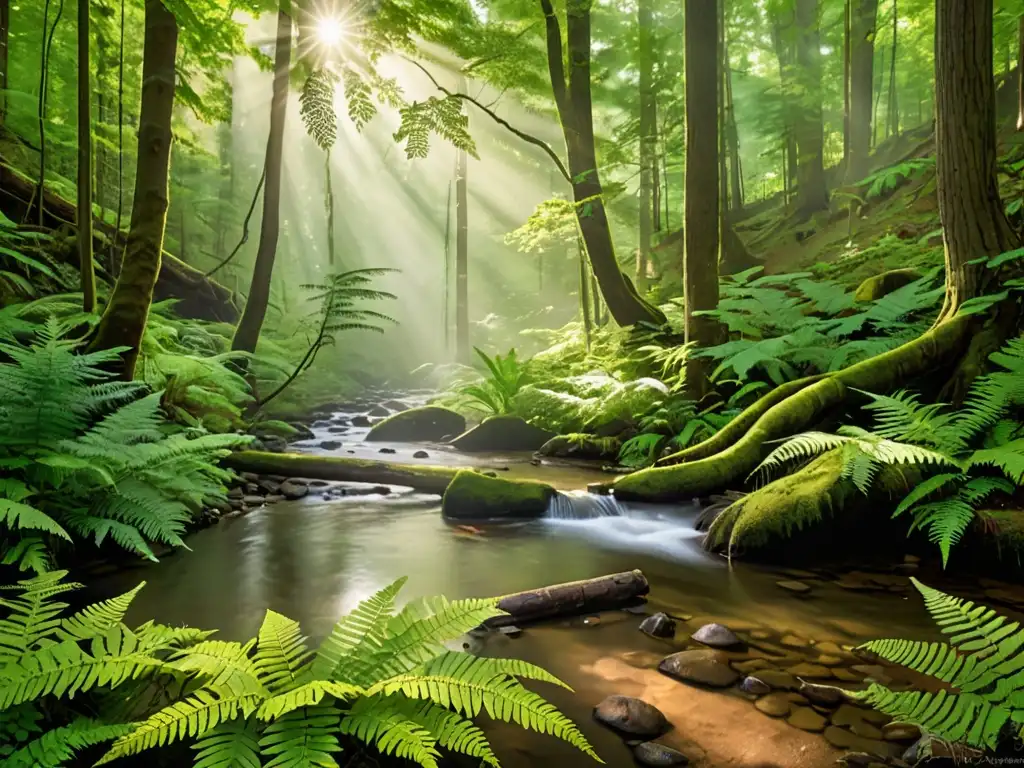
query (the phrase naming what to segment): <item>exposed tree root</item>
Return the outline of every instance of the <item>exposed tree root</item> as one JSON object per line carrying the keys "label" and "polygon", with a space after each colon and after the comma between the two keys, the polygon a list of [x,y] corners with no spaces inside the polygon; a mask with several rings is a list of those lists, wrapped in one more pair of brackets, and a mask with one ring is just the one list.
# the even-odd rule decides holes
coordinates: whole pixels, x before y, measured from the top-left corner
{"label": "exposed tree root", "polygon": [[[718,444],[727,443],[743,430],[742,436],[710,456],[698,445],[690,455],[701,457],[680,464],[650,468],[618,478],[611,487],[618,498],[663,502],[681,501],[738,486],[761,461],[765,452],[765,443],[788,437],[812,427],[830,411],[846,403],[852,391],[856,389],[879,393],[891,392],[929,371],[951,367],[961,357],[971,338],[972,318],[958,316],[936,326],[916,339],[888,352],[801,386],[795,392],[781,399],[773,392],[747,409],[757,415],[740,415],[743,425],[732,430]],[[772,403],[767,407],[761,403],[770,398]]]}

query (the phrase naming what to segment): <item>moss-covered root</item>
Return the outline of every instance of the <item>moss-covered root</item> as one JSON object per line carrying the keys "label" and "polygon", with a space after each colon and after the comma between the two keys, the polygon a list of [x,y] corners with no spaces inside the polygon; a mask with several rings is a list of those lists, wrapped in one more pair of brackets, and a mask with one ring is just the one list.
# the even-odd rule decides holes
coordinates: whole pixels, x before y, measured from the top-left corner
{"label": "moss-covered root", "polygon": [[223,464],[237,471],[347,482],[359,482],[402,486],[426,493],[442,495],[458,472],[453,468],[424,465],[410,465],[388,462],[339,457],[251,451],[242,451],[231,454],[223,460]]}
{"label": "moss-covered root", "polygon": [[[784,476],[749,494],[727,507],[713,522],[704,541],[704,548],[715,552],[730,553],[742,551],[744,555],[771,559],[779,553],[777,548],[800,531],[805,531],[828,520],[836,527],[830,529],[833,535],[838,530],[860,530],[871,536],[878,534],[875,522],[865,523],[863,518],[870,508],[883,508],[879,501],[906,493],[921,477],[913,467],[885,467],[878,475],[869,496],[860,493],[850,481],[842,479],[843,460],[840,451],[830,451],[817,458],[795,473]],[[841,548],[848,536],[832,535],[823,529],[819,538],[822,544],[831,543]]]}
{"label": "moss-covered root", "polygon": [[445,518],[457,520],[530,519],[542,517],[546,513],[550,501],[556,493],[553,487],[540,482],[495,478],[470,470],[459,470],[445,491],[442,502],[442,512]]}
{"label": "moss-covered root", "polygon": [[736,442],[716,454],[672,466],[657,466],[618,478],[612,486],[618,498],[666,502],[684,500],[739,486],[763,458],[763,447],[766,442],[785,438],[812,427],[829,411],[844,403],[853,389],[884,393],[896,389],[928,371],[951,365],[959,359],[970,337],[971,318],[958,316],[936,326],[916,339],[888,352],[824,377],[766,409]]}

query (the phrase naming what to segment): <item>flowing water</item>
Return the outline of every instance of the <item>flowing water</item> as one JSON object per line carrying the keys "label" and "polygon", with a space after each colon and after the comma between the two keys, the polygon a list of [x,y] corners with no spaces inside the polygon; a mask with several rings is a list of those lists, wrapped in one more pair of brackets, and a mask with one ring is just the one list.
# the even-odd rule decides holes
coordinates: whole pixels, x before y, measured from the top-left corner
{"label": "flowing water", "polygon": [[[691,629],[704,620],[718,619],[738,630],[755,625],[816,640],[853,643],[877,636],[933,636],[919,599],[901,594],[856,594],[818,581],[810,598],[800,599],[778,588],[779,573],[728,563],[703,551],[693,523],[698,507],[617,504],[613,499],[572,492],[556,497],[547,519],[522,524],[449,526],[442,520],[438,498],[397,489],[391,494],[282,502],[203,530],[188,540],[189,550],[172,554],[158,564],[111,574],[93,584],[103,594],[125,591],[144,578],[148,584],[134,604],[129,621],[153,620],[217,629],[224,640],[252,637],[268,608],[297,619],[311,638],[323,638],[339,615],[399,576],[409,576],[403,598],[441,593],[451,598],[493,595],[640,568],[651,583],[650,608],[687,618]],[[794,768],[834,759],[822,740],[761,716],[746,701],[684,687],[650,670],[651,662],[679,648],[677,643],[651,639],[637,632],[638,616],[618,611],[527,628],[518,639],[499,635],[475,642],[480,652],[513,655],[544,665],[578,690],[575,696],[544,690],[579,723],[610,766],[633,765],[623,742],[590,721],[590,708],[608,693],[643,695],[662,708],[685,738],[720,744],[721,765]],[[427,463],[470,463],[508,469],[508,476],[537,477],[564,489],[580,488],[597,479],[608,479],[592,470],[559,465],[533,466],[525,456],[463,456],[429,446]],[[493,729],[494,743],[507,767],[586,766],[590,761],[544,736],[522,736],[503,726]],[[383,445],[361,443],[362,432],[341,434],[344,445],[334,453],[374,457]],[[737,749],[735,726],[749,712],[757,717],[745,726],[749,748]],[[419,446],[394,445],[388,459],[408,461]],[[816,742],[789,745],[778,727]],[[775,728],[758,737],[762,722]],[[729,700],[744,707],[738,715]]]}

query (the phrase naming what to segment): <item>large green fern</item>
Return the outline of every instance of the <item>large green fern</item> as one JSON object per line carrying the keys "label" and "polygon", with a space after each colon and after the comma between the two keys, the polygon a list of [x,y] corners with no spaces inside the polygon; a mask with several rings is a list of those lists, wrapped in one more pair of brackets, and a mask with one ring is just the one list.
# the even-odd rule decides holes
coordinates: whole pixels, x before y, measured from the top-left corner
{"label": "large green fern", "polygon": [[943,633],[951,636],[948,643],[912,641],[898,639],[876,640],[861,646],[889,662],[904,666],[943,683],[938,692],[896,691],[872,682],[867,690],[848,693],[900,721],[911,723],[940,738],[977,747],[995,748],[1005,724],[1012,722],[1019,738],[1024,720],[1024,654],[1019,653],[1024,644],[1024,631],[1017,622],[1011,622],[990,609],[947,594],[911,579],[924,598],[927,610]]}

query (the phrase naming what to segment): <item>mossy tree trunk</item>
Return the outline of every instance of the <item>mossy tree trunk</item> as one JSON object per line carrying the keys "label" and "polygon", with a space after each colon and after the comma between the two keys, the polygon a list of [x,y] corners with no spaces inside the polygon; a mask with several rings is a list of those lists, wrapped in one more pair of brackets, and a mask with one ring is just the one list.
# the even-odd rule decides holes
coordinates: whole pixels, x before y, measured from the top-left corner
{"label": "mossy tree trunk", "polygon": [[996,172],[997,147],[993,65],[993,0],[937,0],[935,41],[936,93],[937,196],[944,237],[947,292],[940,320],[951,317],[964,301],[982,294],[993,273],[975,260],[985,256],[993,256],[1016,247],[1017,239],[1006,218],[999,196]]}
{"label": "mossy tree trunk", "polygon": [[857,182],[868,174],[871,140],[874,46],[878,0],[851,0],[850,25],[850,70],[849,81],[850,103],[849,132],[849,160],[846,171],[846,183]]}
{"label": "mossy tree trunk", "polygon": [[795,78],[798,84],[801,104],[797,110],[795,124],[797,152],[797,211],[801,217],[807,217],[828,207],[828,195],[824,172],[824,146],[821,83],[821,65],[819,19],[819,0],[795,0],[795,20],[797,37]]}
{"label": "mossy tree trunk", "polygon": [[[598,172],[593,125],[593,111],[590,76],[591,38],[591,0],[569,0],[566,12],[566,47],[562,42],[561,28],[551,0],[539,0],[545,20],[548,67],[555,101],[566,145],[569,169],[578,222],[590,262],[611,315],[620,326],[630,326],[642,321],[660,325],[666,321],[662,312],[642,299],[631,281],[618,266],[603,197],[603,190]],[[566,57],[570,68],[568,80],[565,71]]]}
{"label": "mossy tree trunk", "polygon": [[[456,185],[456,248],[455,271],[456,293],[456,360],[463,364],[471,364],[471,354],[469,334],[468,299],[468,153],[464,147],[457,150]],[[458,86],[459,93],[468,93],[466,78],[460,74]],[[461,106],[465,110],[465,102]]]}
{"label": "mossy tree trunk", "polygon": [[92,210],[93,188],[91,110],[92,101],[90,51],[89,0],[78,0],[77,37],[78,53],[77,112],[78,124],[77,237],[80,271],[80,285],[83,295],[83,311],[90,313],[96,310],[96,285],[93,258],[93,217]]}
{"label": "mossy tree trunk", "polygon": [[648,266],[650,259],[652,235],[652,191],[653,173],[656,161],[655,95],[653,82],[652,19],[652,0],[639,0],[638,11],[639,104],[640,157],[639,204],[639,244],[636,266],[636,287],[642,294],[646,291]]}
{"label": "mossy tree trunk", "polygon": [[[685,0],[685,94],[686,128],[683,277],[685,305],[685,341],[701,347],[717,344],[722,337],[721,325],[714,319],[694,312],[715,309],[718,303],[719,206],[718,67],[718,16],[716,7],[705,0]],[[687,388],[698,399],[708,388],[708,359],[691,357],[686,366]]]}
{"label": "mossy tree trunk", "polygon": [[124,380],[132,380],[160,267],[168,204],[168,188],[172,136],[171,121],[174,101],[176,52],[178,29],[176,19],[161,0],[146,0],[141,104],[138,131],[138,159],[132,215],[120,272],[91,344],[92,349],[107,349],[120,346],[130,347],[122,356],[123,364],[119,373]]}
{"label": "mossy tree trunk", "polygon": [[1017,310],[1007,303],[997,308],[993,319],[955,313],[966,300],[983,295],[991,278],[975,260],[1010,250],[1019,244],[1006,220],[996,186],[995,155],[995,107],[992,71],[992,0],[936,0],[937,187],[946,248],[947,290],[941,319],[924,335],[895,349],[839,371],[787,384],[756,402],[718,435],[672,458],[681,463],[644,470],[618,479],[613,486],[616,496],[664,501],[686,499],[741,485],[765,455],[765,444],[806,430],[849,405],[856,390],[883,393],[911,385],[923,376],[977,376],[991,352],[1016,330]]}
{"label": "mossy tree trunk", "polygon": [[289,87],[292,37],[292,18],[283,9],[278,14],[275,53],[275,65],[272,92],[270,127],[266,152],[264,200],[259,244],[246,303],[232,342],[232,350],[253,353],[256,348],[269,303],[274,266],[280,231],[280,204],[283,160],[283,144]]}
{"label": "mossy tree trunk", "polygon": [[9,55],[8,51],[9,39],[10,11],[10,0],[0,0],[0,126],[6,121],[7,98],[6,94],[9,87]]}

